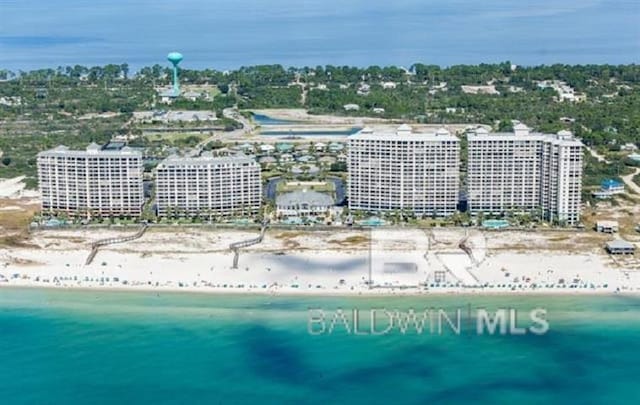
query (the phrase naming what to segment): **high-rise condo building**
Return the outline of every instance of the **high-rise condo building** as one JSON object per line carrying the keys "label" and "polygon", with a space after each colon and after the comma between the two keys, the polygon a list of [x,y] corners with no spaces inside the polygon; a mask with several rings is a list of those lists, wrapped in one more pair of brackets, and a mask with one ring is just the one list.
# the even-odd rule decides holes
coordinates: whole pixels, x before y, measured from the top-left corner
{"label": "high-rise condo building", "polygon": [[62,213],[73,216],[140,216],[144,202],[143,189],[143,169],[142,154],[128,147],[118,150],[104,150],[94,142],[84,150],[71,150],[63,145],[53,149],[39,153],[37,159],[39,187],[42,197],[42,208],[44,213],[55,214]]}
{"label": "high-rise condo building", "polygon": [[446,216],[454,213],[458,202],[460,153],[459,140],[445,129],[441,129],[434,133],[413,133],[412,128],[405,124],[401,126],[394,132],[375,132],[367,128],[348,138],[348,203],[350,209],[372,212],[408,211],[420,216]]}
{"label": "high-rise condo building", "polygon": [[259,212],[262,200],[261,193],[262,187],[260,173],[260,167],[253,157],[241,156],[216,157],[208,156],[187,158],[173,156],[166,159],[159,164],[156,170],[156,195],[157,211],[159,216],[212,216],[251,215]]}
{"label": "high-rise condo building", "polygon": [[580,218],[582,171],[582,143],[566,130],[555,134],[532,133],[525,125],[519,124],[514,127],[514,133],[490,133],[481,127],[468,135],[468,165],[467,188],[469,210],[473,214],[483,213],[488,214],[529,213],[540,215],[546,220],[569,224],[576,224]]}

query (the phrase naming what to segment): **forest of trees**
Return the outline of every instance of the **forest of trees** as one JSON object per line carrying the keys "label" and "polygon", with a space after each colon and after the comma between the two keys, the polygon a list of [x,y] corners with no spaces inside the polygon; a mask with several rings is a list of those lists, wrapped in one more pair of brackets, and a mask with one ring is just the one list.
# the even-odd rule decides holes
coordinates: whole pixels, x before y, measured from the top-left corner
{"label": "forest of trees", "polygon": [[[434,65],[416,64],[408,69],[372,66],[365,68],[328,66],[288,68],[278,65],[246,67],[227,72],[212,70],[180,70],[181,81],[185,84],[215,84],[222,93],[209,103],[200,102],[189,107],[216,110],[235,105],[241,108],[307,108],[312,113],[346,114],[342,106],[353,103],[361,106],[360,111],[348,113],[358,115],[372,115],[372,108],[385,108],[384,117],[437,123],[476,122],[493,125],[516,118],[538,129],[552,131],[566,127],[559,118],[568,117],[575,121],[568,127],[593,144],[603,144],[611,140],[612,134],[621,141],[630,141],[640,136],[640,65],[589,65],[579,66],[557,65],[513,68],[509,62],[499,64],[460,65],[443,68]],[[170,84],[170,68],[157,65],[143,68],[132,75],[127,64],[117,65],[113,64],[100,67],[63,67],[15,73],[0,69],[0,96],[22,96],[24,107],[19,112],[38,110],[46,101],[37,99],[46,94],[50,107],[53,100],[57,110],[75,114],[110,111],[128,113],[136,109],[147,109],[154,106],[154,88]],[[555,91],[537,88],[536,80],[561,80],[588,97],[583,103],[554,102]],[[493,82],[500,96],[464,94],[460,86],[484,84]],[[368,95],[363,96],[356,91],[363,82],[371,87]],[[389,81],[398,84],[395,89],[383,89],[381,83]],[[446,83],[446,91],[428,91],[440,83]],[[0,117],[11,113],[6,108],[0,107]],[[511,86],[519,88],[522,92],[509,92]],[[307,97],[302,97],[303,91],[308,91]]]}
{"label": "forest of trees", "polygon": [[[571,130],[587,144],[614,151],[627,142],[640,144],[640,65],[547,65],[531,67],[515,67],[505,62],[497,64],[461,65],[445,67],[417,63],[407,68],[371,66],[364,68],[331,65],[296,68],[271,65],[244,67],[231,71],[181,69],[180,78],[182,85],[215,85],[219,91],[212,99],[191,101],[179,98],[171,108],[214,110],[220,117],[224,108],[235,106],[240,109],[265,108],[305,108],[311,113],[322,114],[371,116],[429,123],[479,123],[493,126],[497,130],[509,130],[513,118],[539,131],[555,132],[561,129]],[[18,101],[0,103],[0,148],[7,159],[0,168],[5,175],[32,171],[36,151],[61,143],[77,144],[108,139],[111,135],[129,131],[125,124],[133,111],[168,108],[158,102],[157,88],[170,85],[171,71],[168,66],[155,65],[132,72],[127,64],[111,64],[104,66],[72,66],[21,72],[0,71],[0,97]],[[587,97],[583,102],[558,102],[556,90],[537,86],[541,81],[560,80]],[[462,85],[483,85],[492,84],[500,94],[465,94]],[[96,119],[87,115],[113,112],[113,117]],[[359,111],[344,111],[345,104],[358,104]],[[373,108],[385,109],[375,114]],[[393,86],[383,86],[387,82],[393,82]],[[365,85],[366,92],[359,91]]]}

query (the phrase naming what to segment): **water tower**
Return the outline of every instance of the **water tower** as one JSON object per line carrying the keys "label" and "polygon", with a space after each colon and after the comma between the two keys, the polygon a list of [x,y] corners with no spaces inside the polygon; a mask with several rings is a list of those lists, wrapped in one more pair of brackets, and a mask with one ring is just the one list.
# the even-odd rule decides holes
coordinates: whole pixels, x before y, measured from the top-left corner
{"label": "water tower", "polygon": [[183,55],[177,52],[170,52],[167,57],[168,61],[173,65],[173,92],[175,96],[178,96],[180,93],[178,78],[178,65],[183,59]]}

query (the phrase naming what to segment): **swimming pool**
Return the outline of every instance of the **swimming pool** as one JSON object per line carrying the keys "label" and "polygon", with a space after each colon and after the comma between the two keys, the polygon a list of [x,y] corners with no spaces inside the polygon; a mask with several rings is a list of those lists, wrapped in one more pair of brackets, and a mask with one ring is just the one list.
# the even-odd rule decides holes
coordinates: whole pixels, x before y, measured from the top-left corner
{"label": "swimming pool", "polygon": [[504,220],[493,219],[489,219],[482,222],[482,226],[486,228],[493,229],[500,229],[508,227],[510,225],[508,221]]}
{"label": "swimming pool", "polygon": [[357,221],[357,224],[363,226],[372,226],[372,227],[384,225],[385,221],[377,217],[371,217],[369,218],[361,221]]}
{"label": "swimming pool", "polygon": [[303,222],[302,218],[298,217],[288,217],[282,221],[283,224],[290,225],[299,225],[303,224]]}

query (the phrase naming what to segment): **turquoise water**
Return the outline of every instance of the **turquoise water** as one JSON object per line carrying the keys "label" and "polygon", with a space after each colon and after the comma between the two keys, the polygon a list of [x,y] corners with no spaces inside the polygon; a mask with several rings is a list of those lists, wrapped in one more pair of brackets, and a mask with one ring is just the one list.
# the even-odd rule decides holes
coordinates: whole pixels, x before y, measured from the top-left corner
{"label": "turquoise water", "polygon": [[[2,403],[102,404],[107,403],[383,403],[406,404],[445,403],[596,404],[636,403],[640,397],[637,382],[640,370],[640,298],[623,296],[581,297],[485,297],[451,296],[387,298],[319,298],[182,294],[0,289],[0,372]],[[311,335],[307,332],[308,308],[321,308],[328,312],[339,308],[379,308],[398,309],[434,307],[449,310],[469,305],[491,309],[514,307],[524,311],[537,307],[546,307],[550,331],[545,335],[503,336],[476,335],[464,320],[461,335],[446,331],[441,335],[403,334],[397,331],[381,336],[356,336],[336,327],[333,334]]]}
{"label": "turquoise water", "polygon": [[262,126],[277,125],[287,125],[292,124],[292,125],[297,123],[297,121],[280,119],[275,118],[262,114],[253,113],[252,116],[256,123]]}
{"label": "turquoise water", "polygon": [[482,226],[486,228],[498,229],[507,227],[510,225],[508,221],[504,220],[490,219],[491,220],[486,220],[482,222]]}
{"label": "turquoise water", "polygon": [[301,225],[303,222],[302,218],[298,217],[289,217],[281,221],[285,224],[290,225]]}
{"label": "turquoise water", "polygon": [[247,225],[251,223],[252,221],[246,218],[241,218],[233,221],[234,224],[239,225]]}
{"label": "turquoise water", "polygon": [[276,144],[276,149],[280,152],[288,152],[294,149],[294,145],[289,143],[280,143]]}
{"label": "turquoise water", "polygon": [[384,225],[385,221],[377,217],[370,217],[368,219],[356,222],[360,225],[367,226],[372,226],[372,227]]}

